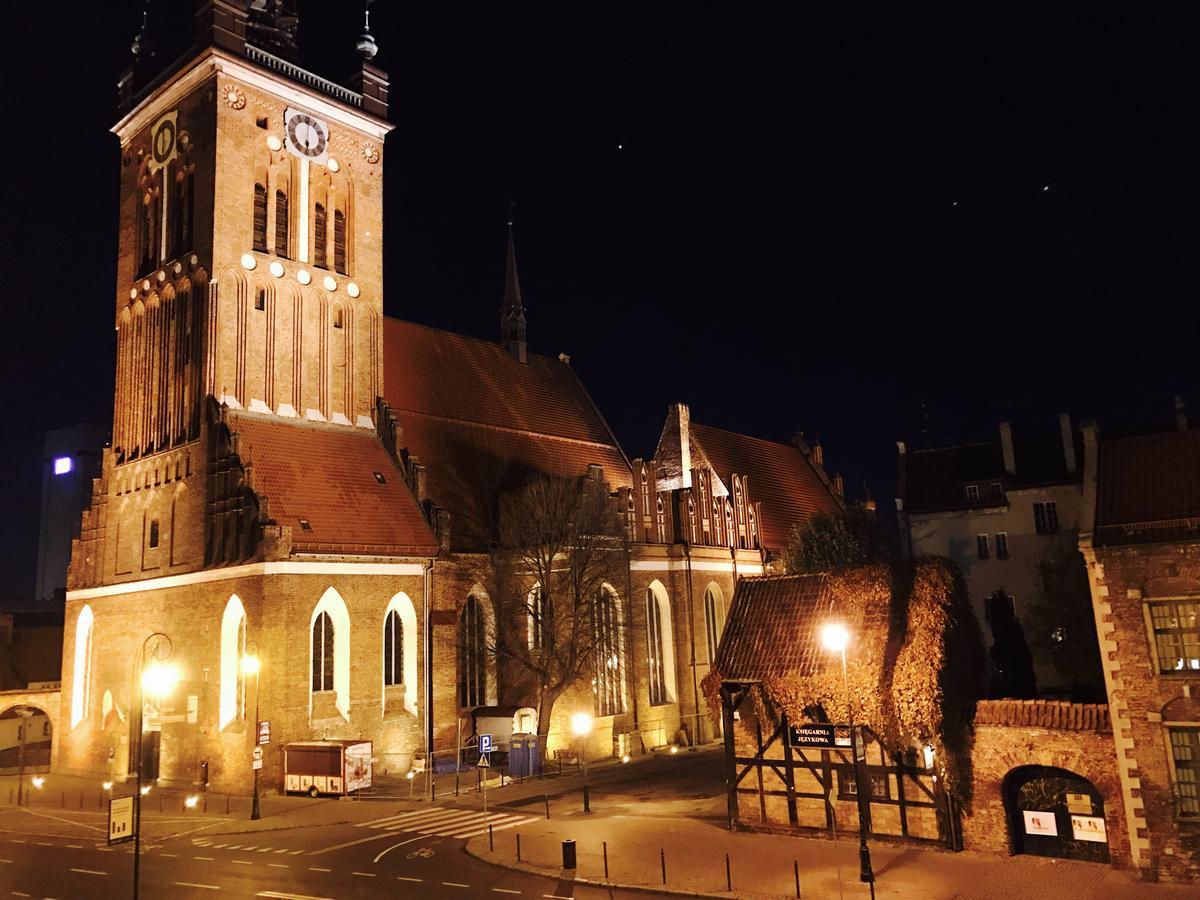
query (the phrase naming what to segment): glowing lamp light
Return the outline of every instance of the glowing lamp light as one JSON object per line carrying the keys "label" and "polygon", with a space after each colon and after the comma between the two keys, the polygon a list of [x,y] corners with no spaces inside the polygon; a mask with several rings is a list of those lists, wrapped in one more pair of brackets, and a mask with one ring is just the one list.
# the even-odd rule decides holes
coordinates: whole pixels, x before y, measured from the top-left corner
{"label": "glowing lamp light", "polygon": [[570,722],[572,731],[577,737],[584,737],[590,734],[594,723],[593,716],[585,712],[579,712],[572,715]]}
{"label": "glowing lamp light", "polygon": [[142,796],[148,795],[151,790],[151,785],[145,785],[141,787],[140,792]]}
{"label": "glowing lamp light", "polygon": [[178,667],[167,663],[154,661],[144,670],[142,678],[143,689],[153,696],[160,698],[165,697],[171,693],[180,679]]}
{"label": "glowing lamp light", "polygon": [[68,456],[56,457],[53,462],[54,474],[59,475],[69,474],[73,469],[73,462],[72,458]]}
{"label": "glowing lamp light", "polygon": [[670,754],[674,755],[678,753],[678,747],[673,745],[670,749]]}
{"label": "glowing lamp light", "polygon": [[113,786],[113,782],[109,781],[102,782],[102,789],[105,791],[111,791]]}
{"label": "glowing lamp light", "polygon": [[33,786],[39,789],[43,787],[45,783],[45,779],[40,776],[35,776],[32,780]]}
{"label": "glowing lamp light", "polygon": [[631,758],[628,754],[626,754],[622,756],[622,760],[621,760],[623,764],[627,764],[630,762]]}
{"label": "glowing lamp light", "polygon": [[245,675],[254,675],[259,672],[261,664],[259,658],[253,655],[247,655],[242,657],[242,670]]}
{"label": "glowing lamp light", "polygon": [[836,653],[844,652],[850,640],[850,634],[847,628],[839,623],[832,623],[822,626],[820,633],[821,642],[826,650]]}
{"label": "glowing lamp light", "polygon": [[925,766],[928,769],[932,768],[935,752],[933,746],[925,746],[923,751]]}
{"label": "glowing lamp light", "polygon": [[193,809],[197,807],[199,801],[199,797],[195,795],[190,795],[185,800],[185,807],[189,809]]}
{"label": "glowing lamp light", "polygon": [[410,781],[414,779],[415,775],[415,771],[410,769],[406,774],[406,779]]}

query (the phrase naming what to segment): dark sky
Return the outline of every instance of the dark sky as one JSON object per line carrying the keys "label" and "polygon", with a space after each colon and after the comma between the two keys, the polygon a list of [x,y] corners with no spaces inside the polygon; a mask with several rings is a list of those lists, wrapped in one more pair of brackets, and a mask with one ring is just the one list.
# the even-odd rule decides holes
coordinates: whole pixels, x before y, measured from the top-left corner
{"label": "dark sky", "polygon": [[[372,11],[383,65],[391,71],[393,132],[387,143],[386,313],[484,337],[497,335],[507,195],[516,196],[518,254],[532,350],[568,353],[630,455],[650,454],[668,402],[688,401],[697,420],[780,440],[799,428],[823,441],[827,462],[890,506],[896,437],[930,441],[991,434],[997,418],[1050,419],[1059,409],[1109,422],[1169,420],[1172,393],[1200,401],[1195,355],[1200,274],[1200,107],[1194,22],[1154,5],[960,4],[957,14],[922,14],[910,4],[603,3],[380,3]],[[139,20],[140,1],[113,0],[80,15],[73,4],[9,4],[4,41],[7,318],[1,357],[6,424],[0,459],[0,604],[32,592],[43,430],[84,421],[110,423],[116,199],[115,83]],[[305,65],[335,79],[351,68],[358,4],[300,1]],[[151,5],[159,19],[190,12],[191,0]]]}

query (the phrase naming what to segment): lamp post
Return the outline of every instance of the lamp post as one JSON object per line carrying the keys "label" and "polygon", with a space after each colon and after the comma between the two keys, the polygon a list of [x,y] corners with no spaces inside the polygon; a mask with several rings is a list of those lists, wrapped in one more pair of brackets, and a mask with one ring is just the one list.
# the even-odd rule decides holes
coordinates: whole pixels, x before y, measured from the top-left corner
{"label": "lamp post", "polygon": [[25,709],[17,709],[19,746],[18,751],[18,775],[17,806],[23,805],[24,767],[24,754],[27,731],[29,721],[33,711]]}
{"label": "lamp post", "polygon": [[850,640],[850,632],[842,623],[829,623],[822,627],[820,636],[823,645],[828,651],[840,654],[842,671],[843,687],[847,699],[851,737],[851,747],[855,779],[860,838],[859,856],[860,862],[860,881],[870,885],[872,898],[874,898],[874,876],[868,843],[867,822],[869,815],[869,782],[865,781],[858,748],[858,738],[848,681],[846,658],[846,648]]}
{"label": "lamp post", "polygon": [[[179,679],[178,668],[166,662],[172,654],[172,643],[169,637],[161,633],[153,633],[144,640],[139,661],[139,677],[137,681],[139,692],[137,707],[135,778],[136,790],[134,796],[134,839],[133,898],[137,900],[139,893],[140,871],[140,846],[141,800],[143,793],[143,738],[145,697],[147,692],[159,700],[166,697],[174,688]],[[151,656],[150,665],[146,661],[148,648]]]}
{"label": "lamp post", "polygon": [[577,712],[571,718],[571,726],[573,734],[579,739],[580,755],[584,775],[583,794],[583,813],[590,813],[589,783],[586,750],[586,739],[592,731],[594,723],[593,716],[585,712]]}
{"label": "lamp post", "polygon": [[[260,671],[261,665],[260,660],[256,653],[247,653],[241,661],[243,674],[248,675],[253,674],[255,678],[255,711],[253,736],[255,749],[259,746],[259,727]],[[253,793],[251,819],[256,820],[260,819],[259,773],[260,760],[252,760],[253,772]]]}

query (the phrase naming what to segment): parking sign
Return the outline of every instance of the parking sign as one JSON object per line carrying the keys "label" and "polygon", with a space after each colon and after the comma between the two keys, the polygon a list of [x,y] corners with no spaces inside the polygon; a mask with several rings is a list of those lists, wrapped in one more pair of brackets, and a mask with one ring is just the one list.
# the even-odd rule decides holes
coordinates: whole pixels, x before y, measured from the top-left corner
{"label": "parking sign", "polygon": [[481,734],[479,737],[479,749],[482,754],[490,754],[493,750],[493,739],[491,734]]}

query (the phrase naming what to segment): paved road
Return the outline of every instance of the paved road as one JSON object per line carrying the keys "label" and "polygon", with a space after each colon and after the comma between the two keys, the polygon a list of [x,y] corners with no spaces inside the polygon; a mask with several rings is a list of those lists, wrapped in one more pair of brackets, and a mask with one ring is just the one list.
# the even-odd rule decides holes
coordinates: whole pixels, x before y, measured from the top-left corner
{"label": "paved road", "polygon": [[[647,897],[647,893],[627,894],[498,868],[469,857],[462,849],[468,837],[486,832],[479,810],[379,802],[376,817],[356,824],[329,825],[244,833],[221,833],[236,823],[165,818],[147,825],[152,836],[142,847],[142,896],[146,898],[204,897],[347,898],[406,895],[434,898],[580,898]],[[0,896],[58,898],[130,897],[133,845],[106,846],[101,817],[77,812],[33,813],[8,807],[0,825]],[[530,818],[527,811],[495,810],[488,817],[494,828],[515,829]]]}

